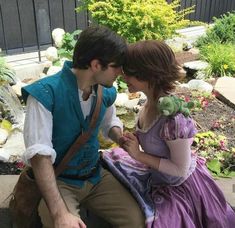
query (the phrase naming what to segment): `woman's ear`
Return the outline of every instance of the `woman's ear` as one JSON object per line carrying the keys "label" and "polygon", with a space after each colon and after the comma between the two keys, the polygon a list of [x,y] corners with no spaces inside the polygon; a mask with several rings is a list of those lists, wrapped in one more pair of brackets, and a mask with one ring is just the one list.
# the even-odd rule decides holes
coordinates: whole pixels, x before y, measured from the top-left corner
{"label": "woman's ear", "polygon": [[102,68],[102,67],[99,60],[97,59],[95,59],[91,61],[90,64],[91,70],[94,72],[100,71]]}

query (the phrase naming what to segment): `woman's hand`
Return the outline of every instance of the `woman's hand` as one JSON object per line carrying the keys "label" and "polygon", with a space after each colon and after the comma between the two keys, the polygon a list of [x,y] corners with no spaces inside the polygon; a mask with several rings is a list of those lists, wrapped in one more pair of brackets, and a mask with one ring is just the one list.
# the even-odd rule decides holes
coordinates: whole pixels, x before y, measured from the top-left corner
{"label": "woman's hand", "polygon": [[128,133],[126,133],[122,136],[125,137],[125,142],[123,142],[122,148],[129,153],[130,156],[136,160],[138,160],[140,155],[141,155],[141,152],[139,148],[139,143],[137,137],[132,133],[126,132]]}

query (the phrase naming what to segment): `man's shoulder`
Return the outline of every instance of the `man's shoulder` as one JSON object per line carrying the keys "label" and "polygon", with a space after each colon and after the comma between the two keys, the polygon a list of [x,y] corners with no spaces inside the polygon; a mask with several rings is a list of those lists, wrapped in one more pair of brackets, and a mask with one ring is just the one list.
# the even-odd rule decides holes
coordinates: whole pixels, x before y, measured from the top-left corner
{"label": "man's shoulder", "polygon": [[103,87],[103,99],[104,103],[107,107],[111,106],[114,102],[116,98],[116,88],[114,87],[106,88],[108,87]]}

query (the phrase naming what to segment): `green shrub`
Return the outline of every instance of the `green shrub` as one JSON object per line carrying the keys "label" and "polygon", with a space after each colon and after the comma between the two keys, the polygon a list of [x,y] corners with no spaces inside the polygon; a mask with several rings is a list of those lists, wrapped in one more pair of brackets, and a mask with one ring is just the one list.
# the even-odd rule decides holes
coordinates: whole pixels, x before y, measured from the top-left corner
{"label": "green shrub", "polygon": [[210,28],[208,30],[205,36],[200,37],[197,41],[196,44],[199,47],[210,43],[213,42],[227,43],[228,42],[235,43],[235,12],[231,12],[233,13],[228,13],[223,15],[219,18],[214,18],[214,25]]}
{"label": "green shrub", "polygon": [[163,40],[170,37],[174,34],[176,29],[184,27],[190,23],[190,21],[185,19],[185,16],[193,12],[194,6],[185,9],[178,12],[176,10],[180,5],[180,0],[176,0],[169,4],[168,4],[166,0],[108,0],[101,1],[91,0],[84,0],[82,6],[76,9],[78,12],[82,10],[87,9],[90,11],[92,18],[96,23],[107,26],[118,33],[124,37],[130,42],[134,42],[139,40],[152,39],[158,39]]}
{"label": "green shrub", "polygon": [[208,76],[214,76],[218,77],[223,76],[235,76],[235,44],[229,43],[222,44],[217,42],[215,43],[211,43],[211,44],[200,47],[200,52],[201,58],[209,63],[209,68],[208,66],[207,72]]}

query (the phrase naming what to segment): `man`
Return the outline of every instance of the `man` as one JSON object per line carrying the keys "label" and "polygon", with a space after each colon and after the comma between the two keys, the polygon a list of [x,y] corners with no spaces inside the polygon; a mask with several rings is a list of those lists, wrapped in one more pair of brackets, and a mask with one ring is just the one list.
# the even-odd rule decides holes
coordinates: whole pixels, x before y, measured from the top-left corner
{"label": "man", "polygon": [[[73,62],[66,61],[61,71],[54,75],[38,81],[22,89],[22,94],[27,103],[24,136],[26,148],[23,159],[32,167],[36,181],[44,199],[39,204],[39,213],[44,227],[67,228],[85,228],[86,226],[79,216],[79,205],[83,205],[109,222],[113,227],[128,228],[144,227],[144,218],[137,204],[130,194],[108,171],[103,169],[99,163],[99,145],[97,137],[100,124],[111,139],[118,143],[122,134],[122,126],[115,114],[115,108],[113,104],[116,97],[116,91],[112,85],[117,76],[121,73],[121,66],[125,58],[126,44],[122,38],[107,28],[98,26],[88,28],[81,33],[74,50]],[[96,101],[98,84],[103,85],[102,104],[96,126],[87,142],[79,150],[69,163],[67,168],[56,180],[53,167],[59,163],[71,145],[82,132],[87,130]]]}

